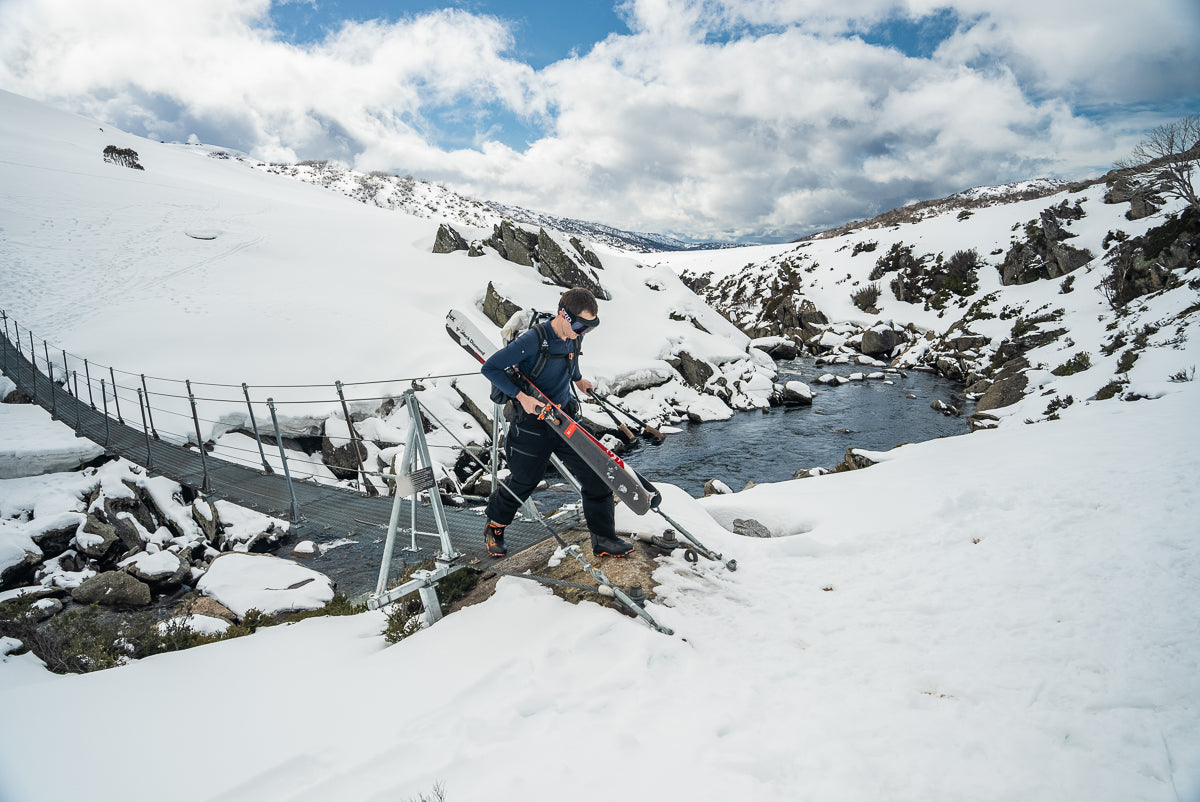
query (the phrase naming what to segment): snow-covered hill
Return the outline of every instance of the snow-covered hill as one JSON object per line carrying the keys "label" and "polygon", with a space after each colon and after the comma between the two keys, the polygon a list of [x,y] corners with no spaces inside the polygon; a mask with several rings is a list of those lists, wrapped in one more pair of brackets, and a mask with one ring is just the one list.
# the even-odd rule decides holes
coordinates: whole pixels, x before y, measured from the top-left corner
{"label": "snow-covered hill", "polygon": [[[637,382],[681,346],[721,366],[757,365],[743,335],[684,289],[675,271],[705,274],[732,317],[749,328],[809,323],[833,359],[866,327],[917,334],[897,352],[918,361],[962,338],[962,366],[974,366],[1020,338],[1030,387],[996,429],[863,455],[876,466],[697,500],[666,485],[670,514],[741,567],[660,557],[652,613],[679,634],[668,638],[608,608],[570,604],[531,582],[502,577],[496,596],[387,647],[382,613],[314,619],[81,676],[56,676],[10,639],[0,637],[0,798],[8,802],[60,799],[294,800],[415,799],[444,785],[446,799],[607,799],[630,791],[659,800],[1085,800],[1175,802],[1200,798],[1200,622],[1191,607],[1200,595],[1199,407],[1195,269],[1171,268],[1175,282],[1114,309],[1098,290],[1107,268],[1092,261],[1064,276],[1002,286],[996,263],[1052,226],[1041,216],[1059,197],[993,206],[799,244],[654,257],[654,266],[600,247],[599,279],[612,294],[585,357],[604,382]],[[370,206],[187,147],[150,143],[0,92],[0,307],[72,355],[151,376],[284,384],[415,376],[471,369],[440,331],[447,305],[479,310],[489,282],[508,296],[544,309],[558,294],[538,273],[497,256],[429,253],[439,222]],[[83,474],[0,479],[0,556],[6,557],[51,515],[76,514],[99,499]],[[1129,221],[1095,189],[1076,194],[1056,221],[1097,257],[1119,227],[1129,243],[1163,219]],[[989,264],[947,290],[928,269],[970,248]],[[776,317],[807,299],[831,321],[823,324]],[[102,161],[106,146],[138,151],[142,172]],[[617,509],[619,527],[661,533],[664,524]],[[894,246],[912,246],[905,263],[869,278]],[[755,518],[772,537],[734,536],[734,520]],[[849,297],[874,282],[882,286],[872,314]],[[113,491],[144,480],[110,465]],[[44,415],[28,437],[56,426],[55,447],[71,437]],[[1109,401],[1086,401],[1114,378],[1124,382]],[[1022,425],[1064,401],[1055,420]],[[0,446],[20,439],[0,417]],[[892,280],[922,301],[896,300]],[[462,232],[473,240],[491,236],[490,225]],[[945,333],[969,314],[969,333]]]}

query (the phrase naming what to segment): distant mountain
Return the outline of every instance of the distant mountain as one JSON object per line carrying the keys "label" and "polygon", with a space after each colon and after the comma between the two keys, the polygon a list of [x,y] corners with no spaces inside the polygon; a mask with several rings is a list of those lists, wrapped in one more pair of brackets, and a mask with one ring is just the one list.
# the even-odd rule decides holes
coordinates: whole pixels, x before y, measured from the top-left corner
{"label": "distant mountain", "polygon": [[423,218],[437,217],[477,228],[490,228],[505,219],[530,226],[550,228],[622,250],[640,253],[735,248],[738,244],[688,241],[662,234],[626,231],[602,224],[567,218],[492,201],[478,200],[460,194],[440,183],[382,172],[359,172],[330,161],[305,161],[297,163],[264,163],[230,151],[210,148],[211,154],[219,158],[235,158],[256,169],[282,175],[339,192],[367,204],[398,210]]}

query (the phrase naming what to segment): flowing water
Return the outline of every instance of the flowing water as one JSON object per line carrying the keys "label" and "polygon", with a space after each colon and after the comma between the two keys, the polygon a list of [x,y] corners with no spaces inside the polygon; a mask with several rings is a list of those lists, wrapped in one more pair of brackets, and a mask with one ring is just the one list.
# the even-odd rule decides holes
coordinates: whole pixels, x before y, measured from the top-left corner
{"label": "flowing water", "polygon": [[[681,431],[669,434],[662,444],[643,437],[623,457],[648,479],[677,485],[693,496],[702,496],[705,482],[715,477],[737,491],[751,481],[762,483],[791,479],[797,470],[818,467],[832,468],[843,459],[847,447],[884,451],[901,444],[966,433],[970,408],[960,402],[958,384],[923,371],[889,374],[885,380],[858,381],[831,387],[811,384],[815,377],[827,372],[843,376],[872,369],[848,365],[816,367],[810,358],[779,363],[780,382],[796,379],[810,384],[815,396],[812,407],[773,408],[767,412],[739,412],[727,421],[680,425]],[[373,532],[335,541],[315,536],[327,552],[309,563],[338,582],[339,590],[354,598],[373,589],[378,575],[384,532]],[[551,489],[534,495],[540,509],[547,511],[579,497]],[[936,399],[959,406],[961,417],[947,416],[929,407]]]}

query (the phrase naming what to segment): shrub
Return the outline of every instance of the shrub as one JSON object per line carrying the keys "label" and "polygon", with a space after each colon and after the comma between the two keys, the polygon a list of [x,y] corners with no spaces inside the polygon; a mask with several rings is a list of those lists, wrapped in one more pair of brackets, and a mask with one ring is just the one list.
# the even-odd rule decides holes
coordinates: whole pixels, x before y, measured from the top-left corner
{"label": "shrub", "polygon": [[1085,352],[1081,352],[1066,362],[1051,371],[1054,376],[1067,376],[1087,370],[1091,365],[1091,359],[1089,354]]}
{"label": "shrub", "polygon": [[1095,397],[1098,400],[1107,400],[1115,396],[1122,391],[1126,383],[1122,381],[1112,381],[1099,390]]}
{"label": "shrub", "polygon": [[880,296],[880,288],[878,283],[872,283],[852,293],[851,297],[852,301],[856,307],[864,311],[876,311],[875,306]]}
{"label": "shrub", "polygon": [[871,252],[875,251],[878,245],[878,241],[865,241],[854,244],[852,251],[851,256],[856,256],[860,253],[867,252]]}
{"label": "shrub", "polygon": [[1075,274],[1071,274],[1064,278],[1064,279],[1060,286],[1060,294],[1068,294],[1073,291],[1073,285],[1075,278]]}
{"label": "shrub", "polygon": [[144,167],[138,162],[138,155],[136,151],[128,148],[118,148],[114,145],[107,145],[102,153],[105,161],[116,165],[144,171]]}
{"label": "shrub", "polygon": [[1123,353],[1119,359],[1117,369],[1117,373],[1128,373],[1132,368],[1136,362],[1139,356],[1138,352],[1131,348]]}

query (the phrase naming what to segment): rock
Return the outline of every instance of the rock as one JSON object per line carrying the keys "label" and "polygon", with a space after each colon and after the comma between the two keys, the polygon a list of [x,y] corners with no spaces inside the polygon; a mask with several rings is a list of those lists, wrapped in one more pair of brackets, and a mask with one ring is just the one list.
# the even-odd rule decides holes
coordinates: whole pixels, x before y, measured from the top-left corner
{"label": "rock", "polygon": [[585,248],[580,240],[576,237],[571,237],[569,241],[583,259],[585,263],[594,268],[599,269],[604,269],[601,261],[597,255],[589,249]]}
{"label": "rock", "polygon": [[32,535],[31,539],[41,549],[44,559],[48,560],[57,557],[65,552],[70,548],[78,528],[78,523],[71,523],[70,525],[49,529],[38,534]]}
{"label": "rock", "polygon": [[237,621],[237,616],[228,608],[215,599],[205,596],[199,596],[181,604],[175,609],[178,615],[202,615],[227,621],[231,623]]}
{"label": "rock", "polygon": [[250,609],[257,609],[269,615],[286,611],[320,609],[334,597],[333,583],[325,575],[291,561],[267,555],[244,554],[229,552],[217,558],[197,584],[197,590],[218,600],[242,619]]}
{"label": "rock", "polygon": [[308,559],[317,557],[321,555],[320,547],[314,542],[310,540],[305,540],[296,544],[292,550],[292,555],[299,559]]}
{"label": "rock", "polygon": [[[563,250],[557,241],[544,228],[539,230],[537,241],[538,271],[559,286],[568,289],[575,287],[581,287],[589,290],[599,300],[611,300],[611,296],[601,285],[593,273],[571,257],[568,252]],[[581,263],[583,257],[578,257]]]}
{"label": "rock", "polygon": [[151,600],[151,591],[149,586],[125,571],[109,571],[97,575],[86,580],[71,592],[72,598],[78,604],[100,604],[112,607],[131,607],[148,605]]}
{"label": "rock", "polygon": [[482,243],[478,241],[472,241],[468,250],[468,257],[479,257],[484,255],[484,252]]}
{"label": "rock", "polygon": [[940,400],[935,399],[930,405],[931,408],[942,413],[947,416],[956,416],[959,414],[959,410],[954,406]]}
{"label": "rock", "polygon": [[34,582],[35,569],[44,559],[42,555],[26,550],[22,556],[14,561],[6,555],[6,561],[10,563],[0,571],[0,591],[23,586]]}
{"label": "rock", "polygon": [[1028,378],[1023,372],[995,381],[976,403],[976,412],[1008,406],[1021,400],[1028,385]]}
{"label": "rock", "polygon": [[46,620],[60,613],[64,610],[64,604],[58,598],[43,598],[34,603],[31,607],[30,610],[34,617],[35,622],[39,623]]}
{"label": "rock", "polygon": [[503,328],[514,314],[522,310],[521,306],[499,294],[492,282],[489,282],[485,293],[482,310],[487,318],[499,327]]}
{"label": "rock", "polygon": [[898,334],[891,328],[884,329],[869,329],[863,333],[860,349],[863,354],[875,357],[889,356],[899,342]]}
{"label": "rock", "polygon": [[949,344],[955,348],[958,352],[962,352],[970,350],[978,350],[988,345],[990,341],[989,337],[978,335],[965,335],[950,339]]}
{"label": "rock", "polygon": [[464,238],[453,228],[447,224],[441,224],[438,229],[432,252],[436,254],[440,254],[451,253],[455,251],[468,249],[468,245]]}
{"label": "rock", "polygon": [[971,431],[983,430],[997,428],[999,420],[998,417],[989,413],[977,411],[970,416],[968,422]]}
{"label": "rock", "polygon": [[980,379],[967,386],[964,390],[966,394],[978,396],[984,394],[991,387],[992,381],[988,379]]}
{"label": "rock", "polygon": [[81,531],[76,534],[75,541],[77,546],[82,553],[89,557],[99,560],[105,559],[120,541],[113,526],[100,520],[94,513],[89,513]]}
{"label": "rock", "polygon": [[508,261],[527,266],[533,266],[538,240],[537,235],[516,226],[510,221],[505,220],[493,228],[493,236],[484,243],[496,249],[499,254]]}
{"label": "rock", "polygon": [[862,469],[877,463],[860,453],[856,449],[850,448],[845,453],[844,460],[835,468],[835,472],[839,472]]}
{"label": "rock", "polygon": [[214,543],[218,542],[222,527],[219,513],[216,507],[211,501],[207,501],[196,498],[191,507],[191,516],[200,528],[208,542]]}
{"label": "rock", "polygon": [[326,420],[323,429],[321,451],[323,461],[338,480],[352,480],[357,479],[363,462],[368,456],[366,448],[362,443],[352,439],[347,423],[339,418]]}
{"label": "rock", "polygon": [[174,588],[180,586],[190,576],[190,565],[173,552],[163,550],[155,553],[142,552],[122,561],[119,566],[140,581],[159,589]]}
{"label": "rock", "polygon": [[793,380],[785,383],[782,387],[779,393],[779,400],[781,404],[791,406],[811,406],[813,402],[813,394],[811,388],[803,382]]}
{"label": "rock", "polygon": [[710,479],[705,484],[703,489],[705,497],[720,494],[729,494],[733,492],[731,488],[726,484],[716,479]]}
{"label": "rock", "polygon": [[773,536],[770,530],[755,519],[734,519],[732,525],[735,533],[743,536],[761,538],[769,538]]}
{"label": "rock", "polygon": [[697,360],[685,351],[680,351],[675,359],[666,361],[681,374],[686,384],[701,390],[715,373],[715,368],[710,364],[702,360]]}

